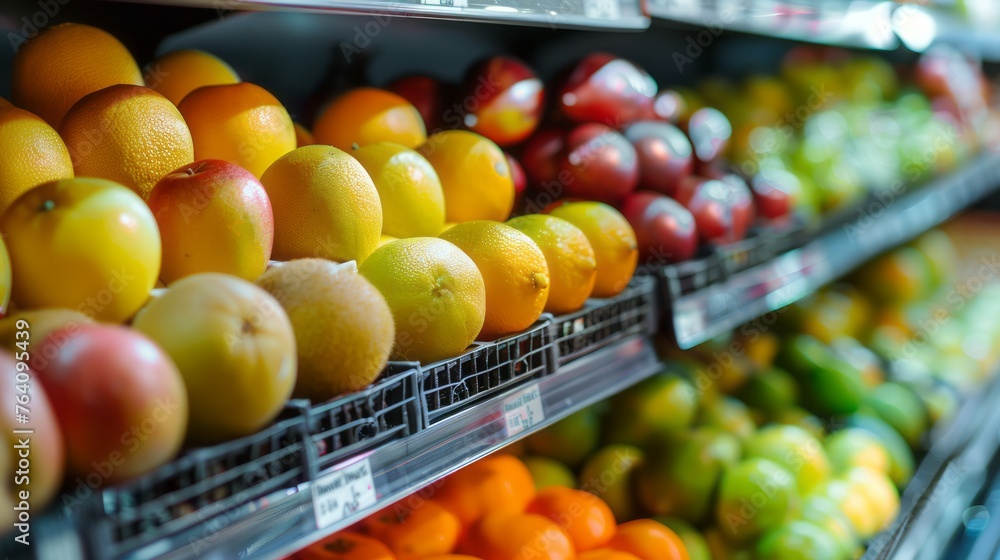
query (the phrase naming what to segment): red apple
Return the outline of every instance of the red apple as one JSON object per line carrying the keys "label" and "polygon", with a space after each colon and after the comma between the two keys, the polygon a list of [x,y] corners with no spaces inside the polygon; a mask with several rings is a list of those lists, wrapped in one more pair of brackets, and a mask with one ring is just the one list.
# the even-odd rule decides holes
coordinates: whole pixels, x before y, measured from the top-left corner
{"label": "red apple", "polygon": [[578,126],[569,133],[566,140],[566,147],[560,159],[560,179],[564,178],[566,196],[611,203],[616,203],[636,188],[639,178],[639,167],[637,154],[631,143],[621,134],[604,125],[593,123]]}
{"label": "red apple", "polygon": [[527,178],[524,170],[522,166],[515,157],[508,153],[505,153],[508,164],[511,174],[511,178],[514,185],[515,193],[515,199],[514,208],[520,208],[524,198],[525,192],[527,189]]}
{"label": "red apple", "polygon": [[694,163],[691,143],[682,131],[673,125],[664,122],[650,121],[640,121],[629,126],[624,133],[635,149],[639,160],[640,176],[639,187],[670,195],[674,194],[680,181],[693,172]]}
{"label": "red apple", "polygon": [[565,147],[566,131],[558,128],[546,128],[535,133],[522,147],[520,160],[523,165],[530,186],[538,187],[556,181],[559,173],[559,156]]}
{"label": "red apple", "polygon": [[621,204],[622,213],[632,226],[635,231],[641,259],[646,259],[648,264],[664,264],[680,262],[690,258],[696,253],[698,242],[698,234],[694,218],[690,211],[675,200],[657,193],[646,191],[640,191],[629,194]]}
{"label": "red apple", "polygon": [[565,116],[576,122],[597,122],[619,129],[632,122],[645,118],[653,112],[653,105],[658,87],[654,79],[647,73],[631,62],[607,53],[593,53],[580,60],[570,72],[557,97],[558,107]]}
{"label": "red apple", "polygon": [[186,276],[203,272],[221,272],[253,281],[263,273],[271,256],[274,233],[272,208],[266,190],[255,176],[238,165],[223,160],[202,160],[183,167],[162,178],[154,187],[147,202],[157,222],[162,243],[162,263],[160,278],[167,284]]}
{"label": "red apple", "polygon": [[644,115],[643,120],[655,120],[678,124],[681,120],[688,110],[687,103],[682,95],[678,92],[674,90],[663,90],[656,95],[648,113]]}
{"label": "red apple", "polygon": [[54,356],[37,369],[38,377],[50,399],[66,442],[69,470],[92,488],[105,483],[125,480],[148,472],[172,459],[178,452],[184,440],[188,419],[187,397],[183,381],[175,365],[158,346],[136,331],[119,326],[85,324],[76,326],[75,333],[70,337],[58,329],[45,338],[57,337],[65,340]]}
{"label": "red apple", "polygon": [[510,57],[494,56],[474,66],[467,76],[462,89],[463,95],[461,104],[466,110],[462,123],[464,127],[488,138],[502,147],[513,145],[526,139],[535,131],[542,117],[545,95],[543,83],[530,68],[520,61]]}
{"label": "red apple", "polygon": [[394,81],[385,88],[388,90],[399,95],[411,103],[415,107],[422,117],[428,134],[435,130],[443,129],[443,116],[445,92],[445,86],[439,81],[433,78],[425,76],[407,76]]}
{"label": "red apple", "polygon": [[[13,504],[0,511],[0,520],[10,521],[7,516],[20,516],[19,511],[14,511],[13,506],[21,503],[22,490],[28,492],[27,501],[32,509],[40,511],[57,495],[62,483],[66,460],[63,437],[51,402],[41,384],[25,362],[15,360],[15,356],[5,350],[0,350],[0,398],[4,404],[0,420],[0,427],[5,435],[4,446],[10,452],[2,469],[5,478],[2,487],[3,499],[13,499]],[[30,352],[23,352],[20,347],[16,347],[16,356],[25,360],[32,349],[39,348],[38,343],[32,343],[30,336],[34,333],[26,323],[21,323],[27,327],[22,330],[29,337],[18,341]],[[30,430],[34,433],[16,434],[16,430]],[[17,418],[22,413],[27,420],[23,423]],[[9,489],[11,496],[5,495]]]}
{"label": "red apple", "polygon": [[717,160],[725,152],[732,133],[732,126],[727,117],[717,109],[706,107],[696,111],[691,115],[686,124],[686,131],[694,148],[695,157],[701,164],[709,164]]}
{"label": "red apple", "polygon": [[750,184],[759,217],[765,220],[781,220],[791,215],[801,194],[802,186],[801,182],[795,174],[782,169],[766,169],[754,176],[751,180]]}
{"label": "red apple", "polygon": [[700,238],[704,242],[723,244],[735,242],[744,238],[753,220],[754,207],[753,200],[748,188],[722,180],[709,179],[705,180],[685,182],[685,186],[694,186],[690,193],[690,198],[684,204],[694,216]]}

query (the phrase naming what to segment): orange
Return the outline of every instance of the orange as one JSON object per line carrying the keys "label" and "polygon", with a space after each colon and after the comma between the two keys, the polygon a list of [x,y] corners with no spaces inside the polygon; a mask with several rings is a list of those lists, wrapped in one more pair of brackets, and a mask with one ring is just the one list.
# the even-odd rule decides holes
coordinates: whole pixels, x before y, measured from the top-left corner
{"label": "orange", "polygon": [[570,536],[577,551],[587,551],[606,545],[615,533],[616,525],[614,516],[608,505],[594,495],[584,491],[562,487],[549,487],[539,491],[532,502],[528,505],[527,512],[542,515],[552,520]]}
{"label": "orange", "polygon": [[314,145],[295,149],[282,156],[270,166],[260,179],[271,201],[275,229],[272,258],[279,260],[316,257],[342,262],[353,260],[361,263],[377,248],[382,227],[382,212],[378,191],[363,166],[347,153],[330,146]]}
{"label": "orange", "polygon": [[177,106],[188,93],[202,86],[219,85],[239,83],[240,79],[238,75],[226,62],[211,54],[200,50],[179,50],[167,54],[157,59],[147,66],[144,81],[146,86],[160,93]]}
{"label": "orange", "polygon": [[31,188],[46,182],[73,177],[72,161],[63,141],[56,131],[43,120],[27,111],[14,108],[9,105],[0,107],[0,214],[7,209],[16,198]]}
{"label": "orange", "polygon": [[145,200],[157,182],[167,174],[193,161],[194,153],[191,133],[177,108],[161,95],[145,87],[130,85],[114,85],[87,95],[75,104],[64,118],[59,130],[69,150],[77,176],[99,177],[120,183],[132,189]]}
{"label": "orange", "polygon": [[454,244],[465,252],[476,264],[482,274],[486,290],[486,306],[485,321],[478,340],[491,340],[521,331],[532,325],[543,311],[549,292],[549,273],[544,254],[530,237],[511,227],[501,223],[485,220],[477,220],[456,225],[442,234],[441,238]]}
{"label": "orange", "polygon": [[441,182],[445,198],[447,222],[462,222],[480,219],[502,221],[508,219],[512,211],[515,197],[514,184],[506,156],[496,144],[482,136],[468,131],[448,130],[434,133],[418,149],[436,170]]}
{"label": "orange", "polygon": [[160,237],[153,214],[135,193],[121,185],[106,180],[93,178],[75,178],[46,183],[30,190],[16,200],[0,218],[0,226],[10,257],[13,286],[12,298],[23,309],[59,307],[75,310],[103,322],[122,322],[132,316],[147,300],[158,276],[161,259]]}
{"label": "orange", "polygon": [[467,555],[459,554],[445,554],[443,555],[433,555],[424,557],[422,560],[483,560],[477,557]]}
{"label": "orange", "polygon": [[368,534],[378,539],[388,546],[399,560],[416,560],[431,555],[447,554],[452,552],[457,543],[461,527],[457,517],[442,506],[432,501],[425,501],[420,507],[410,508],[400,504],[388,507],[368,518],[364,525]]}
{"label": "orange", "polygon": [[605,203],[585,201],[564,203],[547,211],[550,215],[567,220],[584,232],[594,251],[597,267],[597,275],[592,296],[605,298],[614,296],[626,288],[634,273],[638,260],[637,243],[634,231],[627,220],[615,209]]}
{"label": "orange", "polygon": [[9,101],[2,97],[0,97],[0,108],[9,108],[13,107],[13,106]]}
{"label": "orange", "polygon": [[83,24],[67,23],[54,26],[24,44],[14,57],[12,77],[12,99],[14,104],[39,116],[55,128],[59,128],[64,116],[77,101],[91,93],[113,85],[122,84],[143,85],[142,75],[134,59],[124,45],[111,35],[99,29]]}
{"label": "orange", "polygon": [[516,457],[509,455],[492,455],[470,465],[444,479],[433,499],[455,514],[463,525],[467,527],[489,512],[513,514],[522,513],[535,495],[534,484],[530,473],[525,465]]}
{"label": "orange", "polygon": [[602,548],[585,552],[577,556],[577,560],[641,560],[636,556],[630,553],[607,548]]}
{"label": "orange", "polygon": [[544,254],[549,271],[551,285],[548,298],[544,310],[549,313],[558,314],[568,313],[580,309],[591,294],[597,277],[597,266],[594,252],[585,234],[570,222],[556,217],[542,214],[532,214],[513,218],[505,223],[524,233],[534,241]]}
{"label": "orange", "polygon": [[194,159],[221,159],[240,165],[259,178],[272,163],[297,147],[294,125],[286,109],[275,97],[261,87],[251,83],[241,83],[201,87],[188,94],[177,107],[190,127],[194,143]]}
{"label": "orange", "polygon": [[554,522],[541,515],[497,512],[491,512],[474,525],[464,539],[459,549],[461,552],[475,555],[487,560],[574,560],[576,556],[572,541]]}
{"label": "orange", "polygon": [[640,519],[619,525],[615,534],[609,543],[607,547],[632,554],[642,560],[688,560],[689,556],[681,538],[671,530],[659,522],[648,519]]}
{"label": "orange", "polygon": [[350,152],[367,170],[378,190],[383,212],[382,234],[400,238],[437,235],[445,225],[445,201],[440,181],[436,172],[429,162],[418,153],[402,145],[389,142],[377,142],[355,149]]}
{"label": "orange", "polygon": [[293,123],[296,137],[296,143],[297,147],[301,147],[314,144],[316,143],[313,135],[305,126],[299,123]]}
{"label": "orange", "polygon": [[313,127],[313,133],[317,142],[332,145],[346,151],[356,144],[360,146],[382,141],[394,142],[414,149],[426,140],[426,130],[422,117],[413,105],[399,95],[378,88],[362,87],[347,92],[334,99],[318,118]]}
{"label": "orange", "polygon": [[373,538],[355,533],[340,532],[315,543],[293,555],[296,560],[397,560],[389,548],[384,544]]}
{"label": "orange", "polygon": [[441,239],[424,237],[391,241],[380,247],[363,262],[359,270],[385,297],[394,317],[396,338],[392,359],[430,363],[456,356],[464,351],[476,338],[482,328],[485,315],[486,291],[482,275],[472,260],[456,246]]}

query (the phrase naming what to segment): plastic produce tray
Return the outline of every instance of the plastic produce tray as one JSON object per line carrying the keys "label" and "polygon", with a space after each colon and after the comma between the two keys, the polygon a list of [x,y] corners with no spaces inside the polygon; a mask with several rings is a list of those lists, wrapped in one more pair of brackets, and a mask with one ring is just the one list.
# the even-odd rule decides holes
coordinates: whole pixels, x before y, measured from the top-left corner
{"label": "plastic produce tray", "polygon": [[271,506],[293,493],[298,485],[308,480],[310,472],[306,443],[307,405],[306,401],[292,401],[274,424],[256,434],[213,446],[193,449],[173,461],[142,477],[104,490],[85,506],[81,522],[90,526],[86,532],[91,535],[96,558],[111,558],[129,555],[147,545],[172,539],[190,547],[192,554],[196,552],[200,540],[211,539],[213,531],[238,522],[260,509]]}
{"label": "plastic produce tray", "polygon": [[722,261],[726,276],[734,274],[765,262],[773,257],[772,246],[769,239],[758,232],[738,242],[718,247],[718,252]]}
{"label": "plastic produce tray", "polygon": [[661,282],[664,293],[664,299],[667,304],[680,297],[694,292],[721,281],[727,276],[723,260],[716,250],[705,249],[698,257],[684,262],[639,270],[637,274],[656,276]]}
{"label": "plastic produce tray", "polygon": [[363,390],[337,397],[324,403],[310,406],[309,437],[316,449],[318,471],[322,470],[355,454],[416,433],[422,426],[419,386],[420,369],[418,363],[402,362],[390,362],[377,381]]}
{"label": "plastic produce tray", "polygon": [[612,298],[588,300],[583,309],[572,313],[556,316],[552,320],[552,336],[556,353],[558,367],[612,343],[632,335],[654,334],[657,325],[656,280],[648,276],[635,276],[624,291]]}
{"label": "plastic produce tray", "polygon": [[526,331],[491,342],[477,343],[460,356],[421,367],[422,382],[421,387],[426,414],[426,427],[464,410],[469,404],[486,397],[497,394],[515,385],[553,373],[555,369],[555,363],[550,325],[548,319],[542,319]]}

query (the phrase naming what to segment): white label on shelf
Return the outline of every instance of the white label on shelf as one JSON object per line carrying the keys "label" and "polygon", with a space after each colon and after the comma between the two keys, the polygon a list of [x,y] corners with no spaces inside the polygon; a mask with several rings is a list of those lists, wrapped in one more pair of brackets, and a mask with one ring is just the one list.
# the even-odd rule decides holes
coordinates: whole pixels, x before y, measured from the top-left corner
{"label": "white label on shelf", "polygon": [[544,420],[544,410],[538,385],[536,384],[523,390],[506,399],[503,404],[506,427],[508,437],[515,435],[531,428]]}
{"label": "white label on shelf", "polygon": [[611,20],[616,20],[620,18],[620,8],[618,0],[584,0],[584,12],[586,17],[594,19]]}
{"label": "white label on shelf", "polygon": [[369,460],[367,458],[320,477],[312,486],[312,494],[317,528],[322,529],[338,522],[361,509],[372,506],[378,502]]}

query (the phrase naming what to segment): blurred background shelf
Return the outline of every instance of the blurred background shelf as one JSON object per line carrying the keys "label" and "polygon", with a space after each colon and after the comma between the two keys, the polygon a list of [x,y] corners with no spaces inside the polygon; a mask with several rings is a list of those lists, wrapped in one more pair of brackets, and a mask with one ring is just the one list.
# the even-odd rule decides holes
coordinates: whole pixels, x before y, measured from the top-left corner
{"label": "blurred background shelf", "polygon": [[885,192],[882,199],[877,197],[857,209],[858,218],[817,238],[804,246],[719,282],[673,300],[668,313],[679,347],[686,349],[724,333],[738,325],[779,309],[802,298],[882,252],[912,239],[921,233],[941,223],[1000,187],[1000,154],[987,153],[955,173],[934,180],[930,183],[900,197]]}

